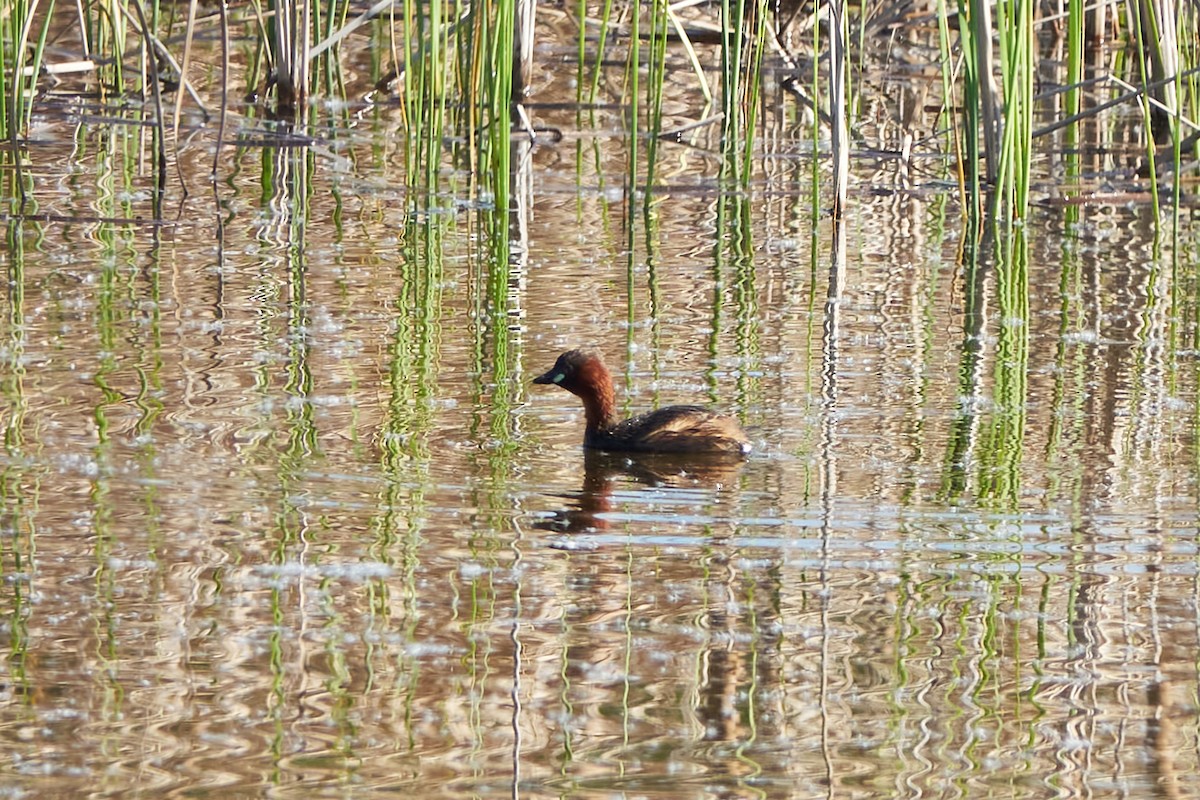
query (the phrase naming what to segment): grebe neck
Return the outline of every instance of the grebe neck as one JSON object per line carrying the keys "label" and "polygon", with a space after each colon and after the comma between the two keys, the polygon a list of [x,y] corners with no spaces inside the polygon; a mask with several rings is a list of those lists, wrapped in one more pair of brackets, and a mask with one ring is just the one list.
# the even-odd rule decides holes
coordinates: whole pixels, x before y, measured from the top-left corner
{"label": "grebe neck", "polygon": [[597,364],[589,369],[582,382],[587,391],[579,393],[584,405],[588,433],[611,428],[617,421],[615,406],[615,394],[610,375],[603,366]]}

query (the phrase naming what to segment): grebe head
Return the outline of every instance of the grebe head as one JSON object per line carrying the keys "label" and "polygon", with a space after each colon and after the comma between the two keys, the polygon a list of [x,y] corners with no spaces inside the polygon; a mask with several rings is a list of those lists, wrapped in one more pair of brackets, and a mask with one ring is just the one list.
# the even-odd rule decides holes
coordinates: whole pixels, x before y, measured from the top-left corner
{"label": "grebe head", "polygon": [[611,378],[600,356],[594,349],[575,349],[561,353],[552,368],[543,374],[533,379],[533,383],[557,385],[576,394],[588,391],[602,391],[611,387]]}

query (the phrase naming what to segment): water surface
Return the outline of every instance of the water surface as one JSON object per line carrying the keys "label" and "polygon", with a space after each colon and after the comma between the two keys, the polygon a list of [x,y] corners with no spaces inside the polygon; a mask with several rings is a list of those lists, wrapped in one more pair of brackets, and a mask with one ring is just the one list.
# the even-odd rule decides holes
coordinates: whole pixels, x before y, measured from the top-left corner
{"label": "water surface", "polygon": [[[38,155],[37,218],[10,220],[0,338],[3,668],[0,714],[5,792],[13,796],[331,796],[560,797],[1197,796],[1197,265],[1195,209],[1182,210],[1177,237],[1145,204],[1039,205],[1018,236],[973,238],[961,216],[955,187],[932,177],[906,190],[885,165],[861,160],[837,270],[832,221],[813,213],[806,133],[781,93],[750,192],[719,193],[710,148],[665,146],[651,222],[629,234],[620,137],[547,107],[541,117],[567,134],[531,149],[513,263],[487,266],[469,193],[450,188],[439,216],[411,214],[391,107],[364,108],[350,127],[332,116],[320,148],[231,148],[214,199],[194,191],[165,225],[96,220],[149,218],[139,176],[93,169],[95,154],[130,131],[48,114]],[[606,351],[628,413],[676,401],[713,403],[741,417],[755,438],[755,455],[738,467],[584,455],[581,408],[568,393],[529,384],[563,350],[586,342]],[[574,97],[548,77],[538,98]],[[189,161],[197,187],[208,164]]]}

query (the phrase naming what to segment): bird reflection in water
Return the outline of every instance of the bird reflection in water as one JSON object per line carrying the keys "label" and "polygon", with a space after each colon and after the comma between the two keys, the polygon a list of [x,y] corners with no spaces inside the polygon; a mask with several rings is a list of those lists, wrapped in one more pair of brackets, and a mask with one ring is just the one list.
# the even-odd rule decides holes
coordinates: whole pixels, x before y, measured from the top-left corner
{"label": "bird reflection in water", "polygon": [[568,507],[537,523],[537,527],[562,533],[572,533],[608,530],[608,521],[603,515],[613,510],[615,491],[623,484],[633,483],[653,488],[696,489],[716,490],[734,486],[744,462],[741,457],[718,454],[685,454],[609,452],[598,450],[584,450],[585,472],[580,492],[561,495],[568,500]]}

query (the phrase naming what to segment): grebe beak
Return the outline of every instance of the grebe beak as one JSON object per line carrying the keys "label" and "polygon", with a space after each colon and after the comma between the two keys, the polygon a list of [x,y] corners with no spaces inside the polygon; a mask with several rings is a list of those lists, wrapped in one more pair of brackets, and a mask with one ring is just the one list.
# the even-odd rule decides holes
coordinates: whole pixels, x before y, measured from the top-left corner
{"label": "grebe beak", "polygon": [[541,375],[533,379],[532,383],[537,384],[559,384],[566,378],[565,373],[556,370],[552,369]]}

